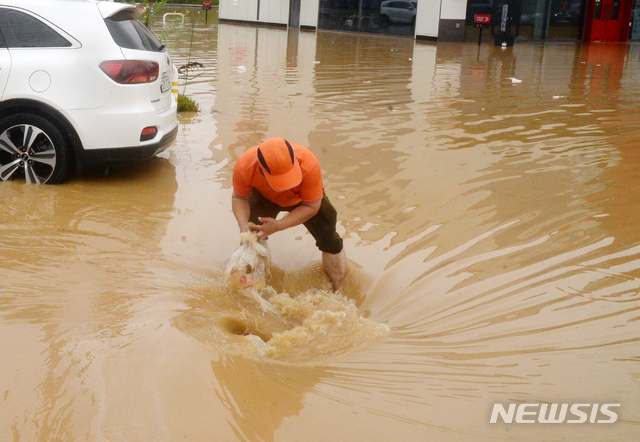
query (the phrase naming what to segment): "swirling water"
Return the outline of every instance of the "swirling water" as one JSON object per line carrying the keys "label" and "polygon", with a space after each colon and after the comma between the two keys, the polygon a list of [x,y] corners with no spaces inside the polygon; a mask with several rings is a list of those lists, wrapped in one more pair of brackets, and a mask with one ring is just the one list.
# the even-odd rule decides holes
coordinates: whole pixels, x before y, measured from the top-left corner
{"label": "swirling water", "polygon": [[[639,226],[640,49],[637,45],[519,44],[506,50],[472,44],[422,44],[408,39],[223,24],[192,10],[182,28],[153,27],[164,36],[178,65],[198,60],[205,68],[192,71],[180,90],[199,101],[201,112],[182,116],[178,140],[162,157],[139,166],[81,177],[61,186],[30,186],[17,182],[1,183],[0,224],[0,355],[0,440],[248,441],[601,440],[633,440],[639,434],[640,340],[640,239]],[[336,208],[351,270],[339,295],[329,293],[312,237],[302,227],[273,235],[270,284],[281,310],[266,313],[253,300],[220,285],[220,271],[239,243],[230,205],[232,164],[245,149],[271,136],[283,136],[312,148],[322,164],[326,191]],[[621,403],[618,421],[611,425],[489,425],[493,403],[522,403]]]}

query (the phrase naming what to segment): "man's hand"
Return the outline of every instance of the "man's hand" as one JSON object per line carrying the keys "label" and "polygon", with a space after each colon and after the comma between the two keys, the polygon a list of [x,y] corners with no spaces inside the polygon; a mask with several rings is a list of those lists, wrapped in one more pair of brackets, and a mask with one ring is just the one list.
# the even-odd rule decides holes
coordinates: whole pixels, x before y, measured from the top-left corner
{"label": "man's hand", "polygon": [[278,221],[276,219],[269,217],[259,217],[258,219],[263,225],[257,225],[253,224],[249,226],[254,233],[256,233],[257,238],[261,240],[269,238],[268,236],[280,230]]}
{"label": "man's hand", "polygon": [[302,224],[314,216],[319,211],[320,205],[320,201],[312,205],[300,205],[293,209],[289,214],[278,220],[270,217],[259,217],[258,220],[264,224],[260,225],[249,225],[250,229],[255,232],[258,239],[267,239],[268,236],[276,232],[285,230],[291,227]]}

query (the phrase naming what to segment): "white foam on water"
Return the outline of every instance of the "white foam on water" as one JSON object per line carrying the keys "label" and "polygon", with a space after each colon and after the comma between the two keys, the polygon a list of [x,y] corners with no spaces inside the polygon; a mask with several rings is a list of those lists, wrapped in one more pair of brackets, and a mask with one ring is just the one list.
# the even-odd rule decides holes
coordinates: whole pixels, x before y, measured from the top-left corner
{"label": "white foam on water", "polygon": [[237,354],[288,363],[314,364],[353,350],[390,334],[390,328],[365,317],[358,309],[354,300],[341,293],[325,289],[312,288],[295,295],[283,290],[279,292],[271,286],[261,289],[232,290],[223,285],[194,286],[187,290],[199,296],[192,298],[192,308],[174,320],[174,324],[184,332],[213,350],[231,354]]}
{"label": "white foam on water", "polygon": [[293,298],[287,293],[273,293],[269,298],[274,313],[288,323],[295,325],[287,330],[273,333],[272,336],[260,350],[266,357],[289,362],[308,362],[340,354],[367,343],[388,335],[391,331],[387,325],[377,323],[362,316],[359,312],[354,301],[339,293],[320,289],[311,289]]}

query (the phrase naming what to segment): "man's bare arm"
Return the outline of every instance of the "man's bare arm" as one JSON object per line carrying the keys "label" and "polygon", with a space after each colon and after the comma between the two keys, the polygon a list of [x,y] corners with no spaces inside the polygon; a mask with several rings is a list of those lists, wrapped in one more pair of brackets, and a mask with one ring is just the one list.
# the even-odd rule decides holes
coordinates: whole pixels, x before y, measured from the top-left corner
{"label": "man's bare arm", "polygon": [[252,227],[252,229],[256,234],[259,239],[264,239],[276,232],[284,230],[297,225],[302,224],[317,214],[320,207],[320,200],[318,202],[312,205],[300,205],[294,209],[286,216],[278,220],[268,217],[263,218],[261,217],[257,219],[264,224]]}
{"label": "man's bare arm", "polygon": [[234,194],[232,196],[232,210],[237,221],[241,232],[244,232],[248,230],[248,224],[250,216],[250,206],[248,197],[240,197]]}

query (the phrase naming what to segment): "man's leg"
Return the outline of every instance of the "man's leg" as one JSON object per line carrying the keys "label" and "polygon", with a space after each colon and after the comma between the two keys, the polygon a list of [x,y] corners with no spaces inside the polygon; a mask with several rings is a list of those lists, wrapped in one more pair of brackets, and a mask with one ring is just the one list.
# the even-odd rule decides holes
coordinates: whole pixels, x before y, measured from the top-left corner
{"label": "man's leg", "polygon": [[340,253],[334,254],[326,252],[322,252],[322,256],[323,266],[332,283],[334,291],[338,290],[347,270],[347,263],[346,254],[343,247]]}
{"label": "man's leg", "polygon": [[347,261],[342,240],[336,231],[337,213],[328,198],[324,195],[318,213],[304,224],[316,241],[316,245],[322,252],[322,258],[323,266],[333,285],[333,290],[338,290],[347,270]]}

